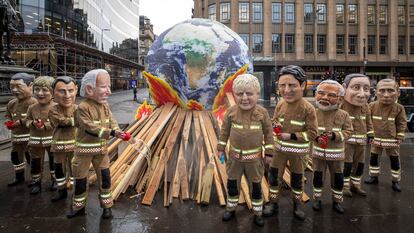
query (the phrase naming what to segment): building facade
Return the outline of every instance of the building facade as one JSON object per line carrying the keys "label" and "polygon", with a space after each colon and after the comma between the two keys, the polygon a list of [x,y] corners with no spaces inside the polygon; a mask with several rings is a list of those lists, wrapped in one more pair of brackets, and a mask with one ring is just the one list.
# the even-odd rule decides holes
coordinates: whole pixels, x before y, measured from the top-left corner
{"label": "building facade", "polygon": [[253,57],[255,71],[264,71],[265,81],[269,86],[274,75],[275,68],[290,64],[301,65],[307,73],[309,84],[316,83],[320,80],[329,77],[335,77],[340,80],[348,73],[361,72],[369,75],[374,83],[383,78],[396,78],[402,86],[414,86],[414,0],[194,0],[194,13],[193,17],[208,18],[219,21],[238,33],[249,47]]}
{"label": "building facade", "polygon": [[152,45],[156,38],[156,37],[153,30],[153,26],[151,23],[150,19],[145,16],[141,15],[140,18],[140,30],[139,35],[140,33],[139,46],[139,63],[144,66],[146,57]]}
{"label": "building facade", "polygon": [[[19,19],[18,30],[12,40],[12,57],[18,65],[24,66],[38,71],[40,75],[58,76],[67,75],[80,80],[87,71],[98,68],[104,68],[110,72],[113,90],[129,88],[132,79],[137,79],[143,67],[138,62],[138,51],[133,58],[124,58],[107,53],[114,44],[120,43],[130,37],[137,41],[138,37],[139,18],[128,16],[128,12],[138,9],[137,1],[107,1],[103,0],[85,1],[53,0],[21,0],[16,2],[16,12]],[[96,10],[99,5],[100,12],[104,12],[103,23],[96,29],[97,21],[101,16],[91,11],[90,7]],[[109,17],[110,31],[105,31],[106,23]],[[129,11],[125,11],[126,4],[130,4]],[[116,11],[107,13],[104,9],[114,10]],[[121,13],[125,18],[117,18]],[[84,10],[74,6],[85,7]],[[0,80],[2,83],[10,80]],[[126,18],[130,23],[125,23]],[[117,29],[122,28],[122,33]],[[135,26],[129,28],[129,24]]]}

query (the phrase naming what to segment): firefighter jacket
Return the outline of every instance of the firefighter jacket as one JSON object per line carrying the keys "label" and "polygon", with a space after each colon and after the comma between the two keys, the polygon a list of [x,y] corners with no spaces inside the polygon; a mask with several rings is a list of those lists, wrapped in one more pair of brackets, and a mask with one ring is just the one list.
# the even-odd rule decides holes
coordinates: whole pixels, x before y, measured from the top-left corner
{"label": "firefighter jacket", "polygon": [[307,101],[303,98],[293,103],[287,103],[286,101],[282,100],[277,104],[272,121],[276,124],[282,124],[282,133],[289,133],[293,136],[288,140],[279,140],[274,134],[274,139],[276,143],[276,149],[279,153],[287,155],[304,155],[310,152],[310,142],[315,140],[317,133],[317,124],[315,108]]}
{"label": "firefighter jacket", "polygon": [[12,130],[11,138],[13,143],[18,144],[27,143],[29,140],[29,130],[26,126],[26,121],[27,111],[30,105],[34,104],[38,101],[34,98],[30,97],[21,101],[20,100],[16,98],[11,100],[7,105],[6,110],[6,118],[9,120],[16,122],[16,121],[20,121],[20,125]]}
{"label": "firefighter jacket", "polygon": [[[47,147],[51,145],[52,139],[53,128],[50,121],[49,116],[49,111],[51,107],[55,104],[52,100],[49,104],[43,105],[36,103],[30,106],[27,111],[27,116],[26,125],[30,130],[29,146],[36,147]],[[35,127],[35,123],[39,121],[43,121],[43,127],[39,129]]]}
{"label": "firefighter jacket", "polygon": [[346,141],[353,132],[352,122],[350,117],[348,113],[343,110],[339,109],[327,111],[323,111],[317,108],[316,113],[318,125],[318,135],[322,135],[323,133],[332,132],[333,134],[332,138],[328,138],[327,148],[322,148],[317,141],[313,142],[312,151],[312,157],[320,159],[329,160],[345,160],[344,146]]}
{"label": "firefighter jacket", "polygon": [[69,108],[65,108],[57,104],[52,106],[49,113],[49,116],[53,129],[54,127],[51,149],[52,152],[73,152],[75,147],[75,134],[76,130],[74,118],[75,111],[77,107],[76,105]]}
{"label": "firefighter jacket", "polygon": [[370,108],[374,132],[374,139],[372,143],[375,146],[385,148],[396,147],[400,146],[398,140],[403,140],[405,136],[405,132],[407,128],[406,114],[404,108],[401,104],[396,103],[389,105],[384,105],[379,102],[380,101],[376,101],[369,104]]}
{"label": "firefighter jacket", "polygon": [[229,108],[226,112],[222,126],[217,147],[218,151],[224,151],[226,147],[227,143],[229,143],[229,155],[240,161],[251,161],[254,159],[262,159],[262,152],[264,148],[265,154],[274,155],[275,151],[270,117],[266,109],[257,105],[250,110],[242,110],[236,105]]}
{"label": "firefighter jacket", "polygon": [[86,99],[80,103],[75,114],[75,124],[78,128],[76,134],[76,142],[75,153],[79,155],[100,155],[107,154],[107,143],[112,131],[119,129],[117,121],[113,117],[108,105],[106,104],[101,104],[91,99]]}
{"label": "firefighter jacket", "polygon": [[367,137],[373,137],[374,134],[369,106],[368,104],[361,106],[356,106],[351,104],[344,99],[340,108],[348,113],[352,122],[353,132],[345,143],[350,144],[367,145]]}

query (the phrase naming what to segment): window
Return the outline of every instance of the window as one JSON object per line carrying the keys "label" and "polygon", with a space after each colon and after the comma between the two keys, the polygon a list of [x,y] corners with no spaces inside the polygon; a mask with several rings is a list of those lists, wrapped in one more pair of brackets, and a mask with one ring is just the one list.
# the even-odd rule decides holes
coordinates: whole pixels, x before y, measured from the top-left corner
{"label": "window", "polygon": [[246,44],[249,48],[250,47],[249,44],[249,34],[239,34],[239,35]]}
{"label": "window", "polygon": [[405,25],[405,7],[403,6],[398,6],[397,10],[398,14],[398,24],[401,25]]}
{"label": "window", "polygon": [[272,22],[275,23],[280,23],[281,21],[281,3],[272,3]]}
{"label": "window", "polygon": [[214,20],[216,20],[216,5],[214,4],[208,6],[208,11],[209,19]]}
{"label": "window", "polygon": [[379,24],[386,25],[387,23],[387,6],[383,5],[382,5],[380,6],[379,7]]}
{"label": "window", "polygon": [[410,54],[414,54],[414,36],[410,36]]}
{"label": "window", "polygon": [[223,22],[228,22],[230,19],[230,3],[221,3],[220,6],[220,21]]}
{"label": "window", "polygon": [[239,3],[239,22],[249,22],[249,3]]}
{"label": "window", "polygon": [[367,17],[367,21],[369,25],[375,25],[376,17],[375,5],[368,5],[367,12],[368,13]]}
{"label": "window", "polygon": [[326,51],[326,35],[319,35],[317,36],[318,44],[318,53],[320,54],[324,54]]}
{"label": "window", "polygon": [[344,35],[337,35],[336,38],[336,53],[339,54],[343,54],[344,52],[344,46],[345,48],[344,44],[345,40],[344,42]]}
{"label": "window", "polygon": [[281,35],[279,34],[272,34],[272,53],[280,53],[281,51]]}
{"label": "window", "polygon": [[253,22],[262,22],[262,17],[263,17],[262,15],[263,11],[262,13],[263,8],[262,7],[262,3],[254,3],[252,4],[253,10]]}
{"label": "window", "polygon": [[374,35],[368,35],[368,54],[375,54],[376,52],[376,36]]}
{"label": "window", "polygon": [[414,6],[410,6],[410,24],[414,24]]}
{"label": "window", "polygon": [[254,53],[258,53],[262,52],[263,41],[263,37],[262,34],[252,34],[253,44],[253,51]]}
{"label": "window", "polygon": [[304,22],[313,22],[313,4],[309,3],[305,3],[304,6]]}
{"label": "window", "polygon": [[398,39],[398,54],[405,54],[406,46],[406,37],[404,36],[399,36]]}
{"label": "window", "polygon": [[294,4],[290,3],[286,3],[285,6],[285,22],[288,23],[294,23],[295,19],[294,15],[295,13],[295,8]]}
{"label": "window", "polygon": [[304,52],[307,53],[313,53],[313,35],[311,34],[306,34],[304,38]]}
{"label": "window", "polygon": [[348,23],[352,24],[356,24],[357,22],[357,5],[350,4],[349,6],[348,4]]}
{"label": "window", "polygon": [[286,34],[285,37],[285,52],[288,53],[294,53],[295,51],[295,35],[293,34]]}
{"label": "window", "polygon": [[348,54],[356,54],[357,48],[357,35],[349,35],[348,42]]}
{"label": "window", "polygon": [[318,23],[326,23],[326,4],[317,4],[317,15]]}
{"label": "window", "polygon": [[342,4],[337,4],[336,7],[336,21],[339,25],[340,24],[344,23],[344,5]]}
{"label": "window", "polygon": [[379,47],[379,54],[387,54],[388,40],[388,39],[386,35],[384,36],[380,36]]}

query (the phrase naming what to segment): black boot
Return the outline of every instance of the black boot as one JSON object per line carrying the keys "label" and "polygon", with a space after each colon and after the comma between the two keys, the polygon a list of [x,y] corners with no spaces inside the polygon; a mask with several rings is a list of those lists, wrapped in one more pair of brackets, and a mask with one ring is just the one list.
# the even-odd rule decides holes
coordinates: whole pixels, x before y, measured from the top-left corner
{"label": "black boot", "polygon": [[18,172],[20,173],[16,173],[15,181],[11,183],[8,184],[8,187],[13,187],[18,185],[24,183],[25,179],[24,174],[24,172]]}
{"label": "black boot", "polygon": [[263,215],[265,217],[269,217],[275,214],[275,213],[278,209],[278,203],[269,203],[264,206]]}
{"label": "black boot", "polygon": [[69,219],[79,216],[85,216],[85,207],[77,211],[75,211],[71,208],[70,212],[65,216]]}
{"label": "black boot", "polygon": [[52,192],[57,190],[57,184],[55,179],[53,177],[51,180],[51,185],[49,189],[49,191],[51,191]]}
{"label": "black boot", "polygon": [[61,189],[63,190],[58,190],[58,192],[52,197],[51,202],[56,202],[60,200],[63,200],[67,198],[67,189]]}
{"label": "black boot", "polygon": [[32,187],[37,183],[33,180],[32,180],[28,183],[27,187],[31,188]]}
{"label": "black boot", "polygon": [[103,210],[102,217],[101,215],[102,219],[108,219],[113,217],[112,213],[111,208],[104,208]]}
{"label": "black boot", "polygon": [[378,184],[378,177],[370,176],[366,181],[365,179],[365,183],[368,184]]}
{"label": "black boot", "polygon": [[228,221],[232,219],[232,217],[233,219],[235,215],[235,211],[227,211],[227,209],[223,215],[222,220],[223,221]]}
{"label": "black boot", "polygon": [[30,194],[32,195],[36,195],[40,193],[41,193],[41,183],[39,180],[38,182],[34,182],[36,183],[31,187],[31,191]]}
{"label": "black boot", "polygon": [[322,209],[322,205],[321,200],[315,200],[312,207],[313,209],[313,210],[317,211],[321,211]]}
{"label": "black boot", "polygon": [[341,205],[340,203],[334,202],[333,203],[333,208],[335,211],[336,212],[340,214],[343,214],[344,213],[344,209]]}
{"label": "black boot", "polygon": [[254,215],[254,223],[258,226],[263,227],[264,225],[264,220],[262,216],[260,214],[260,216],[258,215]]}
{"label": "black boot", "polygon": [[294,207],[293,212],[294,217],[299,220],[304,221],[306,217],[305,218],[305,214],[301,207],[301,204],[294,203]]}
{"label": "black boot", "polygon": [[394,181],[392,183],[392,189],[397,192],[401,192],[402,191],[400,186],[399,183],[400,182]]}

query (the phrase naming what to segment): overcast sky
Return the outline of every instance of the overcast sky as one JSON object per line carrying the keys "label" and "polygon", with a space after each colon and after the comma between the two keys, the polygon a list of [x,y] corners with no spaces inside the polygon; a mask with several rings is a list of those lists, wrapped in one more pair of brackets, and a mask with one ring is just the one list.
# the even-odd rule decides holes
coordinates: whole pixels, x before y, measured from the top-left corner
{"label": "overcast sky", "polygon": [[144,15],[148,17],[153,25],[155,34],[159,35],[167,29],[175,25],[175,24],[191,18],[192,14],[192,9],[194,5],[193,0],[139,0],[140,7],[139,12],[140,15]]}

